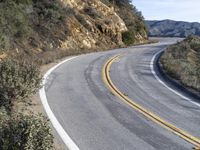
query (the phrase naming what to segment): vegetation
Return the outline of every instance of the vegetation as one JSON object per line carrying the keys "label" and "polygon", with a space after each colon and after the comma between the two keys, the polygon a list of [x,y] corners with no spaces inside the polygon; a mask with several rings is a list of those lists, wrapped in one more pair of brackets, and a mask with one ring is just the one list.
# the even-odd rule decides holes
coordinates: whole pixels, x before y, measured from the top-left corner
{"label": "vegetation", "polygon": [[[115,5],[114,6],[117,12],[124,21],[128,29],[128,31],[122,34],[123,42],[127,45],[129,45],[137,43],[141,40],[147,39],[147,28],[144,22],[144,17],[143,17],[141,12],[137,10],[135,6],[132,5],[132,1],[130,0],[103,0],[104,3],[106,3],[110,2],[111,5]],[[140,36],[142,37],[137,37]]]}
{"label": "vegetation", "polygon": [[5,108],[10,110],[12,106],[14,101],[19,100],[23,100],[36,93],[40,87],[40,83],[41,79],[39,70],[37,66],[32,63],[30,64],[26,62],[21,62],[9,60],[4,60],[0,65],[0,106],[4,106]]}
{"label": "vegetation", "polygon": [[53,137],[51,133],[51,130],[47,121],[46,118],[39,116],[29,116],[20,114],[9,116],[6,117],[6,112],[0,112],[0,149],[3,150],[49,150],[53,148]]}
{"label": "vegetation", "polygon": [[131,45],[131,44],[135,43],[135,39],[132,32],[128,31],[123,33],[122,34],[122,38],[123,42],[127,45]]}
{"label": "vegetation", "polygon": [[[58,57],[53,55],[56,53],[51,51],[57,50],[56,55],[64,55],[77,54],[76,48],[83,50],[81,46],[78,47],[82,40],[77,37],[74,38],[73,36],[78,36],[72,31],[76,28],[81,30],[82,34],[88,34],[97,41],[98,41],[97,36],[105,39],[100,41],[110,43],[110,47],[106,46],[109,48],[116,47],[118,43],[112,39],[114,38],[110,36],[108,32],[105,37],[98,35],[100,33],[96,31],[95,26],[100,25],[106,22],[104,18],[102,18],[101,14],[90,5],[89,1],[83,2],[89,4],[80,12],[71,8],[67,5],[63,5],[60,0],[0,0],[0,55],[5,52],[14,57],[20,55],[20,58],[23,54],[24,58],[34,58],[35,61],[39,61],[39,63],[47,63],[53,60]],[[123,34],[123,40],[125,44],[129,44],[141,42],[147,38],[146,32],[146,28],[144,24],[143,18],[141,14],[130,2],[130,0],[102,0],[106,5],[111,7],[115,6],[115,10],[125,22],[129,30],[129,34],[133,37],[127,36],[127,32]],[[68,49],[65,54],[60,49],[63,43],[69,40],[70,44]],[[107,43],[101,44],[97,42],[96,45],[96,49],[106,49],[103,47]],[[94,51],[95,47],[92,47],[91,50],[86,51]],[[94,19],[88,23],[88,19],[92,19],[90,18]],[[50,54],[48,58],[44,56]],[[112,44],[113,41],[117,43]],[[104,21],[100,22],[100,20],[104,20]],[[44,57],[44,59],[40,59]],[[127,43],[125,42],[130,41]],[[76,45],[77,47],[73,46]]]}
{"label": "vegetation", "polygon": [[41,150],[47,150],[52,149],[53,145],[53,138],[50,127],[48,123],[47,119],[41,116],[27,115],[19,114],[13,111],[12,107],[14,102],[18,100],[26,100],[28,97],[37,92],[40,86],[41,79],[39,70],[37,66],[32,63],[17,61],[6,59],[0,63],[0,150],[34,150],[36,149]]}
{"label": "vegetation", "polygon": [[[13,107],[17,102],[21,101],[30,103],[28,98],[37,92],[40,87],[41,79],[38,65],[49,63],[56,59],[68,55],[72,55],[94,51],[98,49],[104,49],[124,45],[121,41],[121,32],[116,29],[114,25],[121,21],[114,13],[108,16],[102,15],[102,10],[108,10],[107,7],[98,10],[94,9],[92,3],[99,4],[95,1],[84,1],[85,5],[82,11],[67,5],[67,1],[53,0],[0,0],[0,150],[48,150],[53,148],[53,137],[47,119],[39,115],[31,115],[19,114]],[[129,30],[122,34],[124,43],[128,45],[142,41],[147,38],[146,33],[146,28],[143,22],[143,18],[140,12],[131,4],[129,0],[102,0],[107,6],[114,7],[116,11],[125,22]],[[90,46],[92,42],[91,49],[83,47],[83,42]],[[102,7],[103,5],[98,5]],[[6,57],[1,57],[2,55]]]}
{"label": "vegetation", "polygon": [[21,6],[17,5],[15,1],[7,0],[9,1],[1,1],[0,4],[0,49],[1,51],[6,50],[13,48],[12,42],[10,41],[14,40],[15,37],[20,37],[18,38],[23,39],[30,34],[31,30],[28,24],[27,16],[25,14],[21,8]]}
{"label": "vegetation", "polygon": [[[50,49],[47,43],[51,43],[53,39],[56,42],[55,35],[48,35],[58,29],[61,25],[60,24],[66,16],[67,9],[66,11],[57,0],[47,0],[49,1],[43,0],[1,0],[0,3],[0,52],[3,51],[13,50],[17,48],[24,51],[21,53],[29,53],[29,56],[31,50],[40,47],[44,50]],[[64,23],[61,24],[64,26]]]}
{"label": "vegetation", "polygon": [[165,71],[172,77],[178,80],[183,84],[188,87],[192,88],[198,91],[200,91],[200,37],[196,36],[189,36],[189,37],[185,39],[185,40],[174,45],[169,47],[166,51],[162,56],[161,59],[161,63]]}

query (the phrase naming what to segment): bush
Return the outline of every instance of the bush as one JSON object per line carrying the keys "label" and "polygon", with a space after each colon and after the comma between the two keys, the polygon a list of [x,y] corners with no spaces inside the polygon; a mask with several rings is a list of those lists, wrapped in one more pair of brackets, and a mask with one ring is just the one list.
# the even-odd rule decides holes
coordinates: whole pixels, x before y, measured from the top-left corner
{"label": "bush", "polygon": [[49,127],[47,119],[41,116],[29,116],[20,114],[12,116],[11,117],[6,119],[2,119],[1,116],[2,115],[0,112],[0,149],[3,150],[49,150],[53,148],[53,136],[52,136],[50,127]]}
{"label": "bush", "polygon": [[8,50],[10,48],[10,44],[9,37],[4,35],[0,34],[0,52],[5,51],[3,50]]}
{"label": "bush", "polygon": [[3,120],[5,120],[8,116],[7,112],[6,112],[5,108],[1,107],[3,108],[0,108],[0,127],[2,123],[3,125]]}
{"label": "bush", "polygon": [[130,45],[135,43],[135,40],[134,33],[133,33],[129,31],[122,33],[122,40],[126,45]]}
{"label": "bush", "polygon": [[91,7],[88,7],[84,9],[84,12],[90,16],[94,19],[96,19],[100,17],[100,16],[96,10],[97,9],[95,9]]}
{"label": "bush", "polygon": [[36,93],[38,90],[40,86],[41,79],[39,70],[36,65],[24,62],[20,62],[9,60],[8,59],[3,61],[0,65],[0,106],[4,106],[7,109],[11,109],[12,105],[15,100],[21,100],[27,98],[31,95]]}

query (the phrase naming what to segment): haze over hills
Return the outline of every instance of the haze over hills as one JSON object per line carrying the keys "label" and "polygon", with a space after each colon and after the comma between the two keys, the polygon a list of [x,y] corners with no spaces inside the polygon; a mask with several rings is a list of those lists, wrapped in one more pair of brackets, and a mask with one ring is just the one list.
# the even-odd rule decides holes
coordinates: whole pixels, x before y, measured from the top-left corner
{"label": "haze over hills", "polygon": [[146,23],[149,29],[149,36],[162,37],[186,37],[190,35],[200,35],[200,23],[196,22],[191,22],[193,23],[181,21],[167,20],[163,20],[159,21],[155,20],[151,21],[147,20]]}

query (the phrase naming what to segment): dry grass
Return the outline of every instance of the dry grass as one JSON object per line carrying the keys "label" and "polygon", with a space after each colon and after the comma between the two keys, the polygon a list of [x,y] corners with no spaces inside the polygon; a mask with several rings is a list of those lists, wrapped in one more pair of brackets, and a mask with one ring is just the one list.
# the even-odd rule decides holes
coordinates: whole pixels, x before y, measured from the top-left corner
{"label": "dry grass", "polygon": [[169,47],[166,51],[162,56],[161,59],[161,63],[163,67],[167,74],[168,74],[175,79],[180,81],[182,84],[195,90],[200,91],[200,37],[195,36],[191,36],[186,39],[185,40],[174,45]]}

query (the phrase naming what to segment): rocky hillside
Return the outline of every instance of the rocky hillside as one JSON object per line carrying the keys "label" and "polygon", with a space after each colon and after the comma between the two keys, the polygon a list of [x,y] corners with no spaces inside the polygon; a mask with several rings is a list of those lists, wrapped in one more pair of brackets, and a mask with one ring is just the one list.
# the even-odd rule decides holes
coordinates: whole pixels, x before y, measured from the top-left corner
{"label": "rocky hillside", "polygon": [[195,22],[193,23],[179,21],[167,20],[164,20],[160,21],[146,21],[146,23],[149,29],[149,34],[150,36],[163,37],[186,37],[192,34],[193,35],[200,35],[200,23]]}
{"label": "rocky hillside", "polygon": [[122,36],[123,39],[122,39],[125,44],[130,45],[134,43],[142,43],[143,41],[148,39],[147,34],[147,28],[144,22],[144,17],[143,19],[142,13],[137,10],[136,7],[129,3],[132,1],[128,0],[100,0],[102,1],[106,4],[111,7],[114,7],[114,9],[121,18],[122,18],[126,25],[128,29],[128,31],[123,33]]}
{"label": "rocky hillside", "polygon": [[165,71],[173,78],[177,79],[179,81],[184,85],[188,87],[190,87],[197,90],[199,94],[200,90],[200,37],[198,36],[190,36],[183,41],[169,47],[165,52],[161,58],[161,62]]}
{"label": "rocky hillside", "polygon": [[[66,55],[69,55],[87,52],[93,50],[98,50],[114,48],[115,47],[124,46],[124,41],[128,40],[132,37],[132,43],[140,43],[147,40],[146,29],[141,14],[129,2],[129,0],[122,0],[124,1],[114,0],[114,4],[108,0],[0,0],[0,57],[3,58],[9,56],[23,58],[28,56],[41,62],[42,63],[48,63],[52,59]],[[124,9],[126,7],[129,9]]]}

